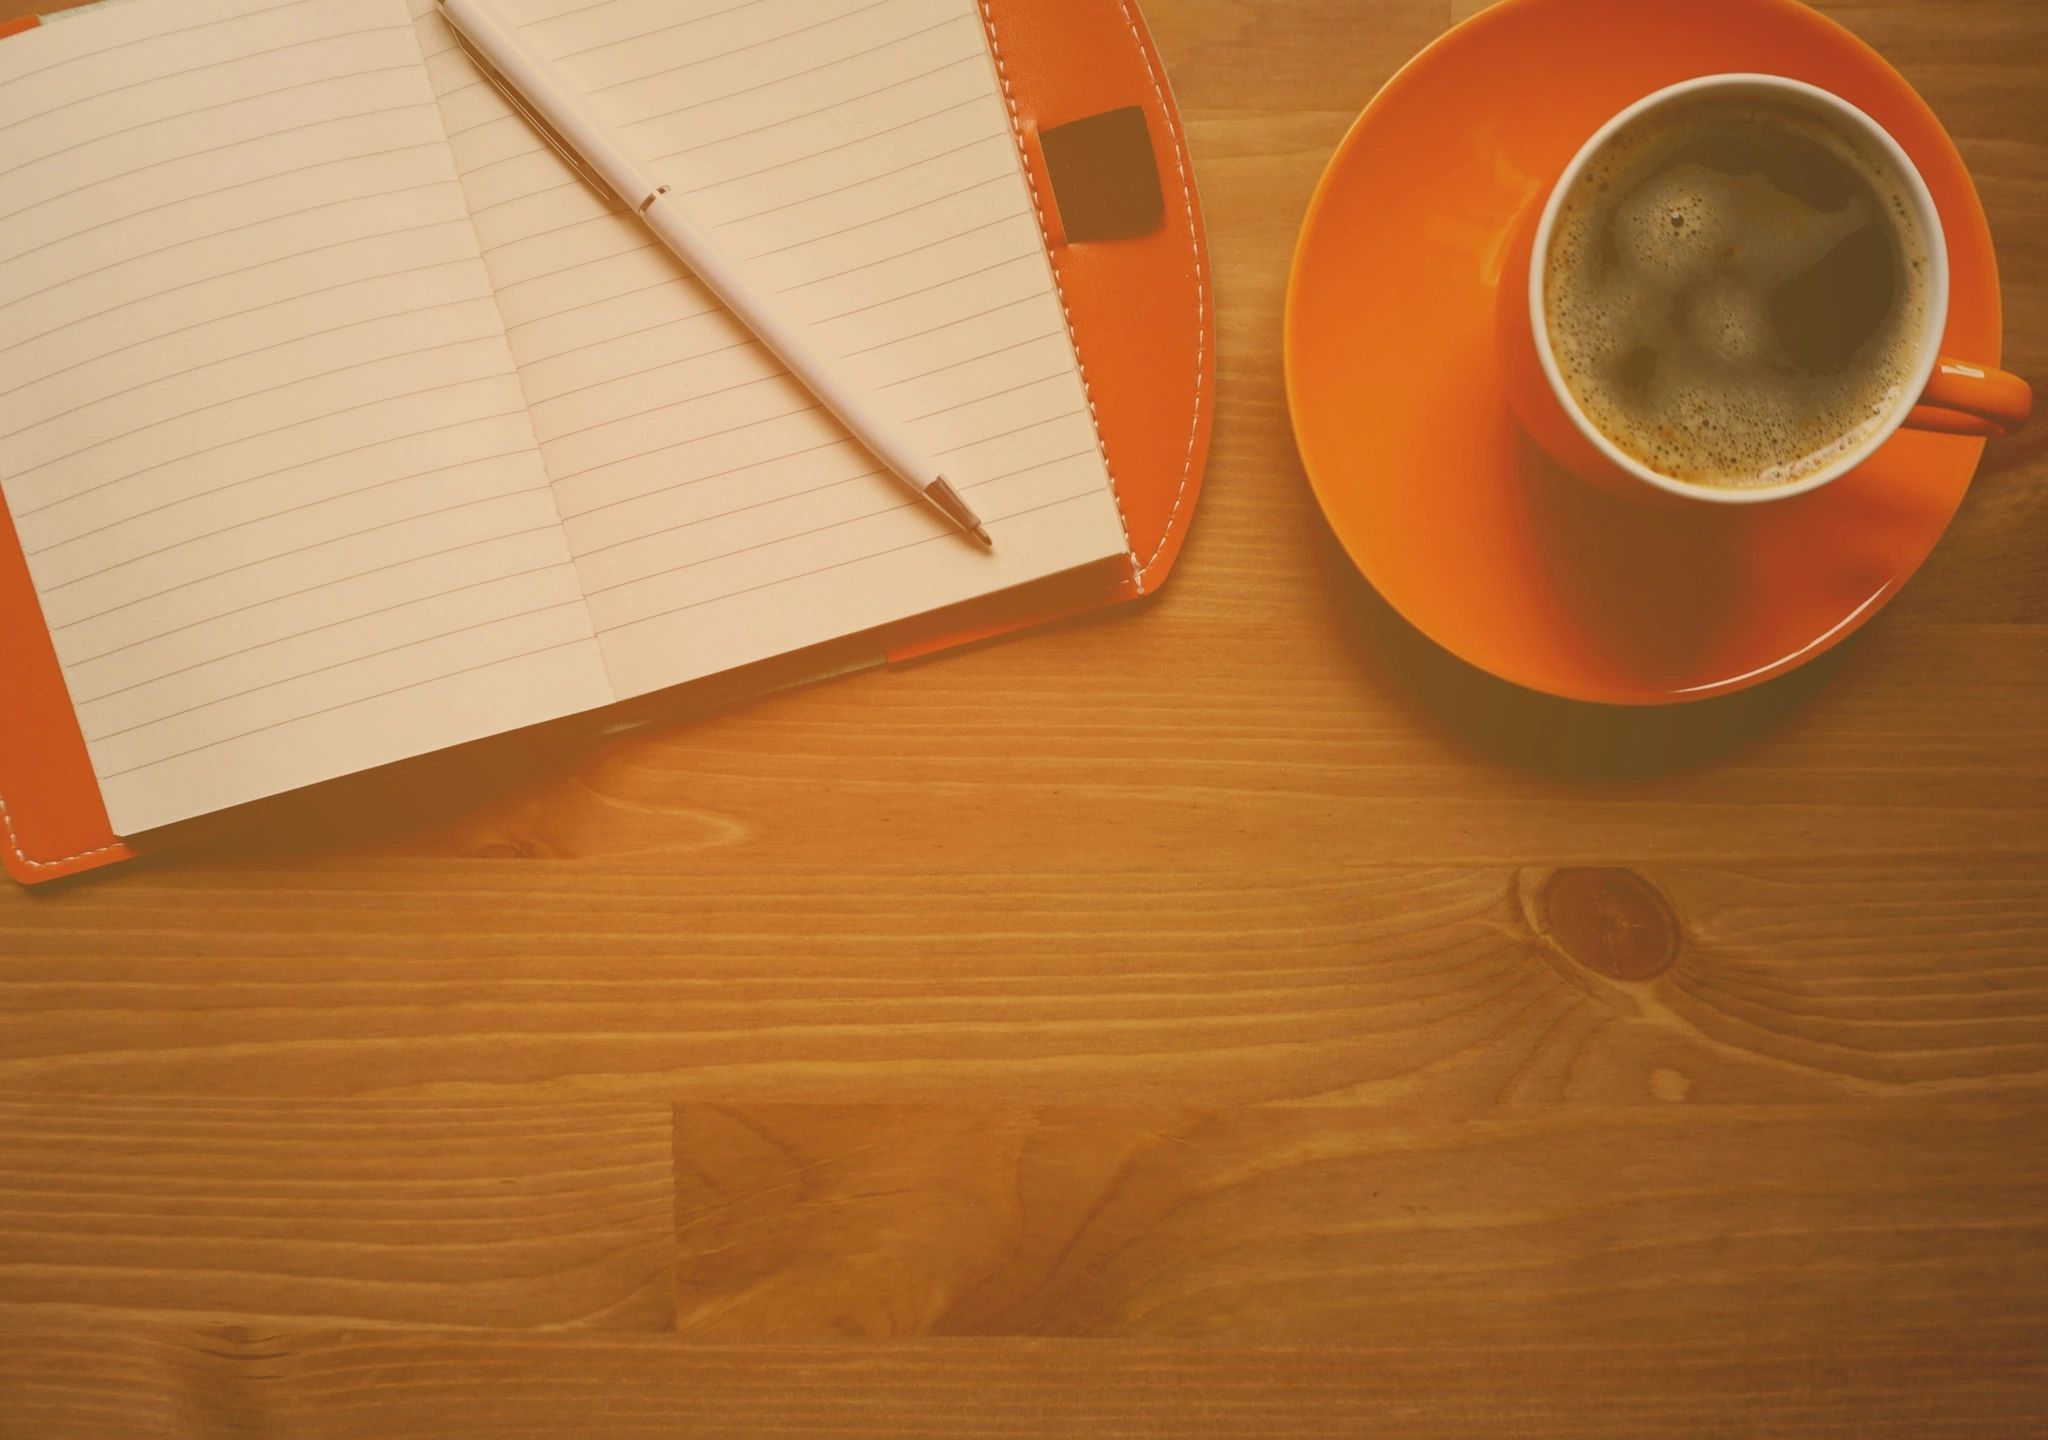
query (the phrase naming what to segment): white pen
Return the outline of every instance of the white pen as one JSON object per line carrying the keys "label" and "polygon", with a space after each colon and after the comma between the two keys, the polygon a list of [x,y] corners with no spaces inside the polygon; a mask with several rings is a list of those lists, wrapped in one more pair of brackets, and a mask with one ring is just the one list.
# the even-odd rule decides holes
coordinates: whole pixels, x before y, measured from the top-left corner
{"label": "white pen", "polygon": [[485,0],[440,0],[442,13],[478,67],[579,174],[609,202],[614,196],[635,214],[878,461],[985,548],[993,543],[985,527],[936,465],[876,412],[870,402],[812,347],[767,298],[752,287],[704,229],[692,219],[668,185],[646,173],[611,129],[584,110],[549,62],[533,52]]}

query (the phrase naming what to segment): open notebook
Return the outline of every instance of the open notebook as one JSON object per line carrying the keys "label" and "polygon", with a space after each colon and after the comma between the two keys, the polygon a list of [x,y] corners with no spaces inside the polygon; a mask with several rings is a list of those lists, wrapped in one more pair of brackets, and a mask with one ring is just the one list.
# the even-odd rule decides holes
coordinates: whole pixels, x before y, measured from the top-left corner
{"label": "open notebook", "polygon": [[977,0],[501,0],[504,7],[794,314],[933,453],[988,523],[997,547],[985,555],[888,477],[632,218],[605,207],[479,76],[427,0],[120,0],[66,15],[0,45],[0,482],[115,834],[138,831],[470,739],[605,705],[1131,552]]}

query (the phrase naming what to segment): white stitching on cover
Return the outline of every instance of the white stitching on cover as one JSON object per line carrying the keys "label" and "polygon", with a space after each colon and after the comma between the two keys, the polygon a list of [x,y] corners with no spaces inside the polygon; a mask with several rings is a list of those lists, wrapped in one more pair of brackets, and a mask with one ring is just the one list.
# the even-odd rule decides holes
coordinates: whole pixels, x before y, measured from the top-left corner
{"label": "white stitching on cover", "polygon": [[39,860],[28,856],[22,848],[4,797],[0,794],[0,824],[4,824],[9,845],[17,859],[29,867],[39,869],[56,868],[74,861],[109,852],[122,848],[120,842],[78,852],[72,855],[52,860]]}
{"label": "white stitching on cover", "polygon": [[1045,217],[1030,163],[1019,113],[1000,48],[995,20],[987,0],[979,0],[996,68],[1009,113],[1013,133],[1053,277],[1059,301],[1073,347],[1090,414],[1111,486],[1138,594],[1144,594],[1145,567],[1137,557],[1101,428],[1078,337],[1067,302],[1057,259],[1047,241]]}
{"label": "white stitching on cover", "polygon": [[1171,109],[1126,0],[1118,2],[1139,51],[1173,141],[1176,165],[1182,189],[1197,290],[1196,325],[1196,369],[1193,413],[1181,480],[1157,546],[1140,570],[1141,591],[1144,571],[1157,561],[1171,535],[1191,478],[1193,454],[1199,429],[1206,343],[1206,295],[1198,231],[1196,225],[1185,150]]}

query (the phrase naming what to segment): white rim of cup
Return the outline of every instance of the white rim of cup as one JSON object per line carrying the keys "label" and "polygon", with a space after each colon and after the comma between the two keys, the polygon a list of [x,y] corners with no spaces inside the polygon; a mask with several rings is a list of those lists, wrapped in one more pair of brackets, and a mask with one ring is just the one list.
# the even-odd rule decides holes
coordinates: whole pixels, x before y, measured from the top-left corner
{"label": "white rim of cup", "polygon": [[[1752,72],[1728,72],[1692,78],[1647,94],[1606,121],[1577,151],[1552,190],[1537,229],[1531,255],[1529,294],[1531,327],[1538,358],[1553,393],[1577,429],[1607,459],[1629,475],[1668,494],[1720,503],[1749,504],[1785,499],[1820,488],[1858,466],[1893,435],[1922,396],[1939,356],[1949,303],[1949,265],[1939,214],[1922,176],[1897,141],[1861,109],[1827,90],[1788,77]],[[1650,111],[1703,90],[1726,88],[1786,92],[1838,115],[1865,136],[1897,167],[1927,243],[1929,293],[1918,356],[1893,413],[1851,452],[1798,480],[1775,486],[1713,486],[1683,480],[1658,472],[1623,452],[1591,422],[1565,384],[1550,343],[1544,299],[1548,249],[1565,196],[1591,159],[1616,133]]]}

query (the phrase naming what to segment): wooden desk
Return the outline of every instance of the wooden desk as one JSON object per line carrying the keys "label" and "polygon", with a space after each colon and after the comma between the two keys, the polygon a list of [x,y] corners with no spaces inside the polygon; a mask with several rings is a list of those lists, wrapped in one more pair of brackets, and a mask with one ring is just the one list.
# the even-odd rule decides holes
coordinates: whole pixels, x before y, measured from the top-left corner
{"label": "wooden desk", "polygon": [[[0,890],[0,1435],[41,1436],[873,1435],[2014,1436],[2039,1430],[2048,1385],[2048,424],[1996,448],[1950,536],[1908,593],[1844,651],[1775,688],[1683,712],[1613,715],[1533,699],[1460,669],[1403,629],[1347,569],[1318,522],[1289,439],[1277,354],[1284,273],[1303,204],[1332,146],[1378,83],[1465,7],[1444,0],[1151,0],[1211,212],[1224,379],[1208,494],[1182,569],[1155,604],[587,749],[541,736],[425,764],[261,834],[39,894]],[[1979,177],[2004,262],[2011,366],[2048,381],[2048,11],[2028,0],[1831,0],[1828,8],[1891,56],[1947,119]]]}

